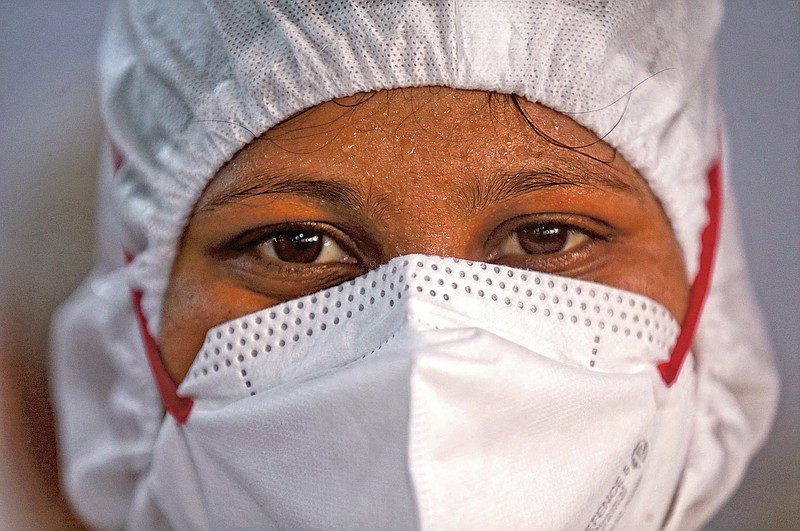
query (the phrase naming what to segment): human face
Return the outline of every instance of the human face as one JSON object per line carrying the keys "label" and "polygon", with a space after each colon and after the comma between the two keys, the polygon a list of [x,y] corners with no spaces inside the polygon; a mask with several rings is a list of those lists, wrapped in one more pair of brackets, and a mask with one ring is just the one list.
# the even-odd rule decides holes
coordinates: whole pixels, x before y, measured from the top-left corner
{"label": "human face", "polygon": [[[508,96],[435,87],[385,91],[324,103],[277,125],[240,151],[210,182],[192,212],[174,264],[165,298],[160,338],[161,353],[169,373],[179,382],[185,375],[211,326],[346,281],[401,255],[417,253],[489,262],[593,281],[648,296],[666,307],[681,322],[687,305],[688,287],[680,251],[664,212],[643,178],[615,151],[573,120],[544,106],[519,100],[524,116]],[[534,132],[524,115],[541,131],[557,143]],[[559,145],[589,146],[572,150]]]}

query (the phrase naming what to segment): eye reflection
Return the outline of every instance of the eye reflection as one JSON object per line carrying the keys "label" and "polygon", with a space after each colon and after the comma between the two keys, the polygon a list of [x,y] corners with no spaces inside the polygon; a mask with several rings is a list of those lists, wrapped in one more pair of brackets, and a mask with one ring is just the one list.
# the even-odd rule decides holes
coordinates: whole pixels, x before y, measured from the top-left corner
{"label": "eye reflection", "polygon": [[299,264],[352,263],[357,262],[339,246],[333,238],[320,231],[304,230],[288,230],[272,234],[258,246],[261,253],[265,256],[281,262]]}
{"label": "eye reflection", "polygon": [[508,236],[504,242],[500,245],[499,250],[503,255],[552,255],[572,250],[588,242],[590,238],[586,233],[569,226],[561,224],[539,224],[521,227]]}

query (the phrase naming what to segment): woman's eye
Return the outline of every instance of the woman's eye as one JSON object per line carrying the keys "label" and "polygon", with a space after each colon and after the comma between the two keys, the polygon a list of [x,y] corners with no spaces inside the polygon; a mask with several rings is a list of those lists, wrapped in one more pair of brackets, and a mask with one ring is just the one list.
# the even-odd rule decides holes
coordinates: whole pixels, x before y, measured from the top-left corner
{"label": "woman's eye", "polygon": [[523,226],[512,233],[499,245],[499,251],[504,255],[552,255],[576,249],[590,240],[590,236],[583,232],[567,225],[559,224],[539,224]]}
{"label": "woman's eye", "polygon": [[294,222],[252,228],[221,244],[213,251],[229,273],[235,276],[241,284],[251,291],[265,296],[275,301],[289,300],[354,278],[366,272],[365,255],[348,233],[329,223],[313,222]]}
{"label": "woman's eye", "polygon": [[266,256],[281,262],[299,264],[356,263],[355,259],[342,249],[333,238],[320,231],[304,230],[287,230],[270,235],[257,246],[258,250]]}

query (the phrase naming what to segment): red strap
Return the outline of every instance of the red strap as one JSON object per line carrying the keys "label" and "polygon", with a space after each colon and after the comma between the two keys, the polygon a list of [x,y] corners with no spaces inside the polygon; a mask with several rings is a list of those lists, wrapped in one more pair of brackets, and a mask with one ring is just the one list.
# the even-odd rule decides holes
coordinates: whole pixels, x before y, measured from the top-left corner
{"label": "red strap", "polygon": [[148,361],[163,403],[166,409],[174,418],[179,425],[185,424],[194,403],[191,398],[178,395],[176,382],[172,379],[163,363],[163,359],[157,344],[148,330],[146,318],[141,308],[142,292],[137,290],[131,291],[135,311]]}
{"label": "red strap", "polygon": [[707,203],[707,208],[709,220],[702,233],[699,269],[691,287],[689,304],[687,312],[681,331],[669,360],[658,365],[659,370],[666,385],[671,386],[677,377],[693,341],[703,306],[711,284],[711,278],[718,241],[721,221],[721,161],[718,159],[708,173],[709,189],[710,193]]}
{"label": "red strap", "polygon": [[113,165],[113,169],[114,173],[118,172],[124,162],[124,158],[120,149],[112,142],[110,146],[112,157]]}

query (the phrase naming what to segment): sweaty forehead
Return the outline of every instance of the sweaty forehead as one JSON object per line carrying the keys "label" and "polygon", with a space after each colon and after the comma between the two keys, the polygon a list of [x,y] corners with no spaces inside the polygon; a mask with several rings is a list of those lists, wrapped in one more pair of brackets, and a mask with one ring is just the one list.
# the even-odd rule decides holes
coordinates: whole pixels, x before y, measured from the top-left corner
{"label": "sweaty forehead", "polygon": [[379,191],[388,193],[411,186],[433,194],[451,190],[480,187],[484,181],[502,181],[514,175],[539,174],[585,186],[596,186],[650,194],[647,184],[625,159],[592,133],[568,117],[541,105],[499,94],[434,87],[424,87],[362,94],[327,102],[298,114],[268,131],[237,154],[211,182],[198,203],[196,211],[211,205],[218,205],[231,197],[282,177],[319,181],[329,180],[347,183],[359,194]]}

